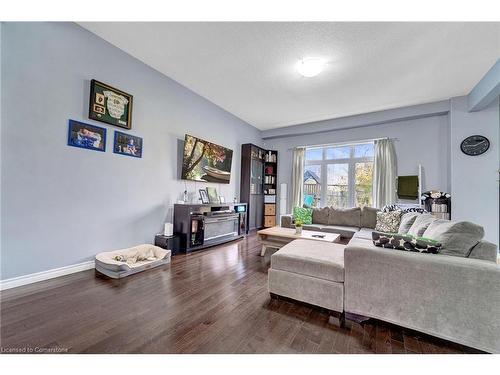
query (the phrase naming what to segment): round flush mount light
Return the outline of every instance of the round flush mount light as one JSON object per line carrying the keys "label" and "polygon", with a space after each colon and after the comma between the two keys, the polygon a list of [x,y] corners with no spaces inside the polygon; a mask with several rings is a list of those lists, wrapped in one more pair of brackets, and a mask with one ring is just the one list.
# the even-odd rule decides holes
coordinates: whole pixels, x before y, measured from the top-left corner
{"label": "round flush mount light", "polygon": [[297,64],[297,70],[302,76],[310,78],[315,76],[319,74],[324,69],[325,61],[320,58],[310,57],[306,58],[300,60]]}

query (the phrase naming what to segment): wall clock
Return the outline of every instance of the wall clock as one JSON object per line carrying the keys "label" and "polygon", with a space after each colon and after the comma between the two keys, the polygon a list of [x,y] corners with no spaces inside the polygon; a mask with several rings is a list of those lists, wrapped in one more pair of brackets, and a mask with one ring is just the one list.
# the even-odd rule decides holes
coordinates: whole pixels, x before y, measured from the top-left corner
{"label": "wall clock", "polygon": [[480,155],[484,153],[488,150],[490,146],[490,142],[486,137],[479,135],[473,135],[464,139],[461,143],[460,147],[462,152],[467,155],[472,156],[476,156]]}

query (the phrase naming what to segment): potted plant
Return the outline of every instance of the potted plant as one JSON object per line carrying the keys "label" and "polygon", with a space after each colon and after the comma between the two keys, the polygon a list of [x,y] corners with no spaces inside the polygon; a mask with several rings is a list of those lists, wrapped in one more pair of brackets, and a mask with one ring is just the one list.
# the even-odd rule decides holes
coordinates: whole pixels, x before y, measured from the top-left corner
{"label": "potted plant", "polygon": [[302,227],[303,225],[301,220],[295,220],[295,224],[296,234],[300,235],[302,232]]}

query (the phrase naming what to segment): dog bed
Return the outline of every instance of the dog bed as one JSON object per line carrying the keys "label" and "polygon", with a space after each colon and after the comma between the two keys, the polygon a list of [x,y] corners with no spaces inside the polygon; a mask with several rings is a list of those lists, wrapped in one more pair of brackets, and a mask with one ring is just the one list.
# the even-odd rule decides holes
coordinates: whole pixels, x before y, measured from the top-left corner
{"label": "dog bed", "polygon": [[[156,246],[148,244],[139,245],[131,248],[99,253],[95,257],[95,269],[99,272],[109,277],[118,279],[140,272],[170,263],[171,254],[171,250],[166,250]],[[119,261],[115,259],[122,257],[126,259],[139,253],[140,252],[148,252],[154,254],[154,259],[148,260],[138,260],[134,262]]]}

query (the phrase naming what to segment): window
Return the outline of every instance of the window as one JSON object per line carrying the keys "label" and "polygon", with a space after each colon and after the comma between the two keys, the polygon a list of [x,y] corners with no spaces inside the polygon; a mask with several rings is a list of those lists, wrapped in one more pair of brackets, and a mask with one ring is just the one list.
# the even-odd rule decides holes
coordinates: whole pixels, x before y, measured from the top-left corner
{"label": "window", "polygon": [[341,208],[367,205],[372,206],[372,180],[374,147],[373,143],[361,143],[352,145],[332,146],[306,149],[304,175],[304,197],[305,201],[315,207],[332,206]]}

